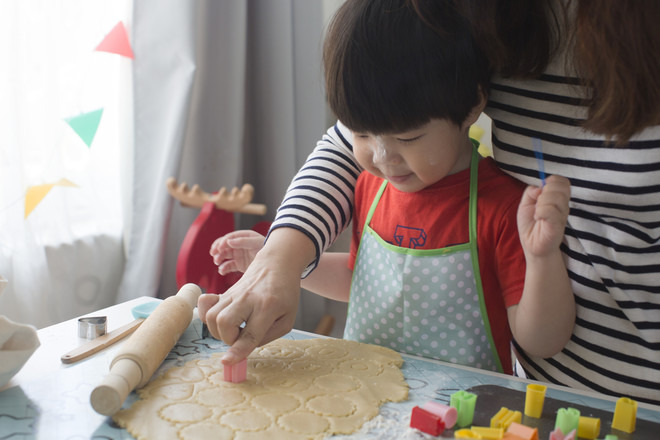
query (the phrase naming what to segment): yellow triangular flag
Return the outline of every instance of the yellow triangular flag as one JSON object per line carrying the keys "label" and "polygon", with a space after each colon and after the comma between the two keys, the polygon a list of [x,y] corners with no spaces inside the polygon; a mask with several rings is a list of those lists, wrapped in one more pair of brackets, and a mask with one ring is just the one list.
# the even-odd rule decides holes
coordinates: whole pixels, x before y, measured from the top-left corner
{"label": "yellow triangular flag", "polygon": [[63,186],[73,187],[77,187],[79,186],[65,178],[61,178],[60,180],[54,183],[54,185]]}
{"label": "yellow triangular flag", "polygon": [[61,178],[59,181],[52,183],[32,186],[27,189],[25,197],[25,208],[24,219],[26,219],[29,215],[51,190],[54,186],[77,187],[79,186],[65,178]]}
{"label": "yellow triangular flag", "polygon": [[32,186],[28,188],[25,197],[25,210],[24,219],[26,219],[29,215],[43,199],[53,187],[55,184],[44,184]]}

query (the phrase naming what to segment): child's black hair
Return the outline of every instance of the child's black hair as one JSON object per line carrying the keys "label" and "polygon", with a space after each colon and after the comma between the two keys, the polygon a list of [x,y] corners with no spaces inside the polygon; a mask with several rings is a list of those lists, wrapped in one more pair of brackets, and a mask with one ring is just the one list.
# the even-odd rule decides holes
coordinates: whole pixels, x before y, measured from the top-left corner
{"label": "child's black hair", "polygon": [[425,124],[432,119],[448,119],[460,126],[472,109],[488,91],[490,76],[487,60],[474,41],[467,23],[455,9],[450,0],[427,0],[417,2],[417,12],[407,0],[347,0],[336,13],[328,28],[323,51],[326,91],[329,105],[340,121],[353,131],[378,134],[409,131]]}

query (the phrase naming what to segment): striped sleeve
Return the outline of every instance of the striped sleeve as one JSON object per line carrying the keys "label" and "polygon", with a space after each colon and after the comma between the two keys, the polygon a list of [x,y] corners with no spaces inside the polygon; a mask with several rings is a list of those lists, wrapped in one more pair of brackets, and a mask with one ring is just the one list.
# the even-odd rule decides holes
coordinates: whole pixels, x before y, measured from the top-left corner
{"label": "striped sleeve", "polygon": [[338,122],[328,130],[292,181],[279,208],[271,230],[283,227],[293,228],[306,234],[315,245],[316,253],[315,261],[308,267],[303,276],[308,275],[316,266],[321,253],[327,249],[348,226],[352,220],[355,185],[361,169],[354,156],[352,150],[350,131]]}

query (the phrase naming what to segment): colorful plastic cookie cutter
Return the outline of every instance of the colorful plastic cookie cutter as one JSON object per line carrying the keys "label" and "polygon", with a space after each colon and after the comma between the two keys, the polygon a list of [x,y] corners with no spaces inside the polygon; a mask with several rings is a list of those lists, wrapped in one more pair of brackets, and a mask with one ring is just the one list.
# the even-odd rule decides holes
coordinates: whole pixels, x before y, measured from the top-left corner
{"label": "colorful plastic cookie cutter", "polygon": [[557,412],[556,420],[555,425],[555,429],[560,428],[563,433],[566,434],[573,430],[577,430],[579,426],[580,411],[574,408],[560,408]]}
{"label": "colorful plastic cookie cutter", "polygon": [[635,432],[637,406],[637,402],[629,398],[622,397],[618,399],[616,404],[612,424],[612,428],[628,433]]}
{"label": "colorful plastic cookie cutter", "polygon": [[552,432],[550,434],[549,440],[575,440],[576,432],[575,430],[570,431],[568,434],[564,434],[561,430],[560,428],[557,428]]}
{"label": "colorful plastic cookie cutter", "polygon": [[520,411],[516,411],[510,410],[506,407],[502,407],[490,420],[490,426],[494,428],[502,428],[506,431],[512,422],[521,423],[522,419],[522,414]]}
{"label": "colorful plastic cookie cutter", "polygon": [[454,432],[454,438],[457,439],[480,439],[484,438],[479,434],[475,432],[470,429],[466,428],[467,429],[462,429],[455,431]]}
{"label": "colorful plastic cookie cutter", "polygon": [[578,424],[577,436],[589,440],[595,440],[599,436],[601,423],[599,418],[585,417],[580,416]]}
{"label": "colorful plastic cookie cutter", "polygon": [[425,433],[435,436],[439,436],[445,429],[445,424],[441,418],[437,415],[418,406],[415,406],[412,410],[410,422],[410,427],[417,429]]}
{"label": "colorful plastic cookie cutter", "polygon": [[132,308],[131,311],[132,316],[136,319],[149,317],[151,313],[155,311],[155,310],[163,301],[155,300],[141,304],[140,304]]}
{"label": "colorful plastic cookie cutter", "polygon": [[472,426],[470,429],[480,435],[482,439],[491,440],[502,440],[504,433],[504,428],[497,428],[476,426]]}
{"label": "colorful plastic cookie cutter", "polygon": [[457,425],[460,427],[464,427],[472,424],[477,397],[478,395],[462,390],[451,395],[449,404],[457,410]]}
{"label": "colorful plastic cookie cutter", "polygon": [[223,372],[224,374],[224,380],[227,382],[238,383],[242,382],[246,380],[247,372],[247,358],[238,363],[231,366],[224,366]]}
{"label": "colorful plastic cookie cutter", "polygon": [[527,384],[524,412],[525,415],[530,417],[539,418],[541,417],[544,404],[545,395],[547,387],[543,385],[537,384]]}
{"label": "colorful plastic cookie cutter", "polygon": [[429,401],[422,406],[423,409],[432,413],[436,415],[441,418],[445,425],[445,428],[449,429],[453,428],[457,420],[458,414],[456,408],[432,401]]}
{"label": "colorful plastic cookie cutter", "polygon": [[504,437],[505,439],[528,440],[538,440],[538,428],[533,428],[514,422],[510,424],[510,425],[506,432]]}

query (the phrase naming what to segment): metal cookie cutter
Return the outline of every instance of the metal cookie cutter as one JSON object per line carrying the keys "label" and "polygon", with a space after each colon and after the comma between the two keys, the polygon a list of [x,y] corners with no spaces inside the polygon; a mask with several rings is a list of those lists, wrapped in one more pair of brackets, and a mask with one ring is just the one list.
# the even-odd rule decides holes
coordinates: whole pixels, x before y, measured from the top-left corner
{"label": "metal cookie cutter", "polygon": [[97,317],[84,317],[78,319],[78,336],[82,338],[89,339],[94,339],[105,334],[107,329],[107,316],[99,316]]}

